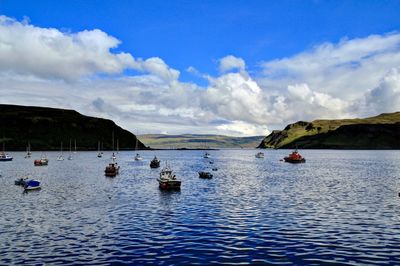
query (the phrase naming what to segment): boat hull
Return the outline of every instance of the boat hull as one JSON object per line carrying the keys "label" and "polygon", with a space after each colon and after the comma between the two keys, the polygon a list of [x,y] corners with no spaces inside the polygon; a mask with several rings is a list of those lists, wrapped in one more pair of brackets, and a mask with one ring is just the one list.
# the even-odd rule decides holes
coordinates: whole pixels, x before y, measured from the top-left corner
{"label": "boat hull", "polygon": [[177,180],[164,181],[158,180],[159,182],[159,189],[164,190],[180,190],[181,186],[181,181]]}
{"label": "boat hull", "polygon": [[12,156],[11,158],[0,158],[0,162],[3,161],[3,162],[8,161],[12,161],[13,160]]}
{"label": "boat hull", "polygon": [[304,163],[306,162],[305,158],[300,159],[296,160],[298,159],[292,159],[288,157],[285,157],[284,160],[285,162],[297,164],[295,163]]}

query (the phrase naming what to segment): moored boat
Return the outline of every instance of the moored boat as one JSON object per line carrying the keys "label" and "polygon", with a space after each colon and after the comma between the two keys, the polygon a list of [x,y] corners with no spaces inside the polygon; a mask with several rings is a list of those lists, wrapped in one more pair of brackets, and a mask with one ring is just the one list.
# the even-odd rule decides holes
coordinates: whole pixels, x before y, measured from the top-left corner
{"label": "moored boat", "polygon": [[136,154],[136,156],[134,158],[135,161],[141,161],[143,158],[139,155],[141,154]]}
{"label": "moored boat", "polygon": [[25,191],[34,190],[36,190],[41,189],[40,182],[41,181],[30,179],[32,180],[27,180],[24,185],[24,187]]}
{"label": "moored boat", "polygon": [[151,162],[150,163],[150,167],[153,168],[159,168],[160,166],[160,160],[155,156]]}
{"label": "moored boat", "polygon": [[172,170],[167,166],[164,168],[163,168],[160,174],[160,176],[157,180],[159,183],[159,188],[162,190],[180,190],[181,186],[181,181],[176,179],[176,176],[174,175]]}
{"label": "moored boat", "polygon": [[112,159],[112,162],[107,166],[106,167],[104,173],[105,171],[105,176],[112,177],[114,177],[119,174],[120,165],[119,167],[118,164],[115,160],[116,159]]}
{"label": "moored boat", "polygon": [[259,152],[254,156],[257,158],[264,158],[264,153],[263,152]]}
{"label": "moored boat", "polygon": [[34,165],[37,166],[43,166],[48,165],[48,161],[49,161],[47,157],[45,156],[47,155],[42,155],[41,159],[34,160]]}
{"label": "moored boat", "polygon": [[14,158],[10,155],[5,153],[6,152],[1,152],[0,155],[0,161],[12,161],[13,159]]}
{"label": "moored boat", "polygon": [[306,161],[306,159],[299,154],[297,150],[297,149],[294,151],[286,157],[284,157],[284,161],[290,163],[305,163]]}
{"label": "moored boat", "polygon": [[210,158],[211,156],[208,152],[205,152],[204,156],[203,154],[203,158]]}
{"label": "moored boat", "polygon": [[14,158],[10,155],[6,153],[5,152],[5,144],[3,141],[3,150],[0,154],[0,161],[12,161],[13,159]]}
{"label": "moored boat", "polygon": [[197,173],[199,174],[199,178],[207,179],[211,179],[213,176],[210,172],[206,172],[202,171]]}

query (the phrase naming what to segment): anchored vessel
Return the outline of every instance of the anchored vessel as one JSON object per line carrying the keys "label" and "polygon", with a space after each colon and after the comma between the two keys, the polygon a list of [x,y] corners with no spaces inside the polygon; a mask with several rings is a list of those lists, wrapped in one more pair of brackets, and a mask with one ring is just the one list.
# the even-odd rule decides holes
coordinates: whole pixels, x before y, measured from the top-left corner
{"label": "anchored vessel", "polygon": [[181,185],[181,181],[176,179],[176,177],[171,170],[168,165],[164,168],[163,168],[160,174],[160,177],[157,179],[159,183],[159,188],[162,190],[180,190]]}
{"label": "anchored vessel", "polygon": [[297,149],[294,151],[286,157],[284,157],[284,161],[290,163],[305,163],[306,161],[306,159],[299,154],[297,150]]}
{"label": "anchored vessel", "polygon": [[34,160],[34,165],[37,166],[41,166],[48,165],[48,161],[49,161],[47,157],[45,156],[47,155],[42,155],[41,159]]}
{"label": "anchored vessel", "polygon": [[151,162],[150,163],[150,167],[153,168],[159,168],[160,166],[160,160],[155,156]]}
{"label": "anchored vessel", "polygon": [[112,162],[107,166],[106,165],[105,172],[105,176],[111,177],[115,177],[118,173],[119,175],[119,170],[120,168],[114,158],[112,158]]}
{"label": "anchored vessel", "polygon": [[207,179],[211,179],[213,176],[210,172],[206,172],[202,171],[197,173],[199,174],[199,178]]}
{"label": "anchored vessel", "polygon": [[263,152],[259,152],[254,156],[257,158],[264,158],[264,153]]}

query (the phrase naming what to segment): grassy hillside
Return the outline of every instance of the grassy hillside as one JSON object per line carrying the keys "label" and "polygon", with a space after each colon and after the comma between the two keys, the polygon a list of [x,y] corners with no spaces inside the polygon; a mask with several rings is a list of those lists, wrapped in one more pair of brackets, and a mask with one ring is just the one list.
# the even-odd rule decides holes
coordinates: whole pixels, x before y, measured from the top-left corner
{"label": "grassy hillside", "polygon": [[259,146],[261,148],[293,148],[297,146],[300,148],[333,148],[366,149],[396,149],[400,148],[400,112],[383,114],[373,117],[362,119],[323,120],[317,120],[310,122],[300,121],[289,125],[283,130],[274,131],[263,140]]}
{"label": "grassy hillside", "polygon": [[[97,149],[98,141],[103,142],[104,149],[112,149],[112,132],[114,132],[115,140],[115,146],[118,139],[120,149],[135,149],[136,143],[136,136],[128,131],[123,129],[110,120],[85,116],[73,110],[67,110],[50,108],[7,105],[0,105],[0,148],[2,147],[2,143],[5,142],[7,150],[24,150],[29,140],[30,141],[32,150],[55,150],[60,149],[60,143],[63,142],[64,150],[68,150],[70,139],[74,142],[76,138],[77,150],[93,150]],[[143,149],[146,147],[138,140],[138,148]]]}
{"label": "grassy hillside", "polygon": [[257,146],[263,138],[263,136],[245,137],[236,137],[217,135],[202,135],[194,134],[174,135],[152,134],[147,134],[145,135],[139,135],[138,137],[144,144],[153,148],[220,148],[253,148]]}

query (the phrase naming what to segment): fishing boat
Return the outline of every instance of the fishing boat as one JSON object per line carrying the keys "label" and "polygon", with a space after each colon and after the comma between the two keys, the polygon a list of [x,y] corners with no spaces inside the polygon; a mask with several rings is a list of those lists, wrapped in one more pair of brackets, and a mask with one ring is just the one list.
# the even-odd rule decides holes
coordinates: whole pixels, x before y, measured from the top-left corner
{"label": "fishing boat", "polygon": [[30,179],[32,180],[27,180],[24,185],[24,187],[25,191],[36,190],[37,190],[41,189],[40,182],[41,181]]}
{"label": "fishing boat", "polygon": [[102,157],[102,152],[100,150],[100,140],[98,143],[98,152],[97,157],[100,158]]}
{"label": "fishing boat", "polygon": [[259,152],[254,156],[257,158],[264,158],[264,153],[263,152]]}
{"label": "fishing boat", "polygon": [[25,154],[24,158],[31,158],[31,153],[32,155],[31,150],[30,143],[29,141],[27,147],[26,152],[26,156]]}
{"label": "fishing boat", "polygon": [[159,183],[159,188],[162,190],[180,190],[181,185],[181,181],[176,179],[176,177],[168,165],[165,165],[167,166],[161,170],[160,176],[157,180]]}
{"label": "fishing boat", "polygon": [[37,166],[44,166],[48,165],[48,161],[49,161],[46,155],[44,155],[46,154],[42,155],[41,159],[34,160],[34,165]]}
{"label": "fishing boat", "polygon": [[159,168],[160,166],[160,161],[156,156],[152,159],[154,160],[151,160],[150,165],[151,168]]}
{"label": "fishing boat", "polygon": [[63,161],[64,160],[63,153],[63,143],[61,142],[60,146],[60,150],[61,154],[57,157],[57,161]]}
{"label": "fishing boat", "polygon": [[213,176],[210,172],[206,172],[202,171],[197,173],[199,174],[199,178],[207,179],[211,179]]}
{"label": "fishing boat", "polygon": [[306,161],[306,159],[299,154],[297,150],[297,149],[294,151],[286,157],[284,157],[284,161],[290,163],[305,163]]}
{"label": "fishing boat", "polygon": [[112,177],[114,177],[119,174],[119,170],[120,168],[115,160],[116,159],[112,159],[111,163],[107,166],[106,165],[105,172],[105,176]]}
{"label": "fishing boat", "polygon": [[6,153],[5,152],[5,144],[3,141],[3,150],[0,154],[0,161],[12,161],[13,159],[14,158],[10,155]]}

